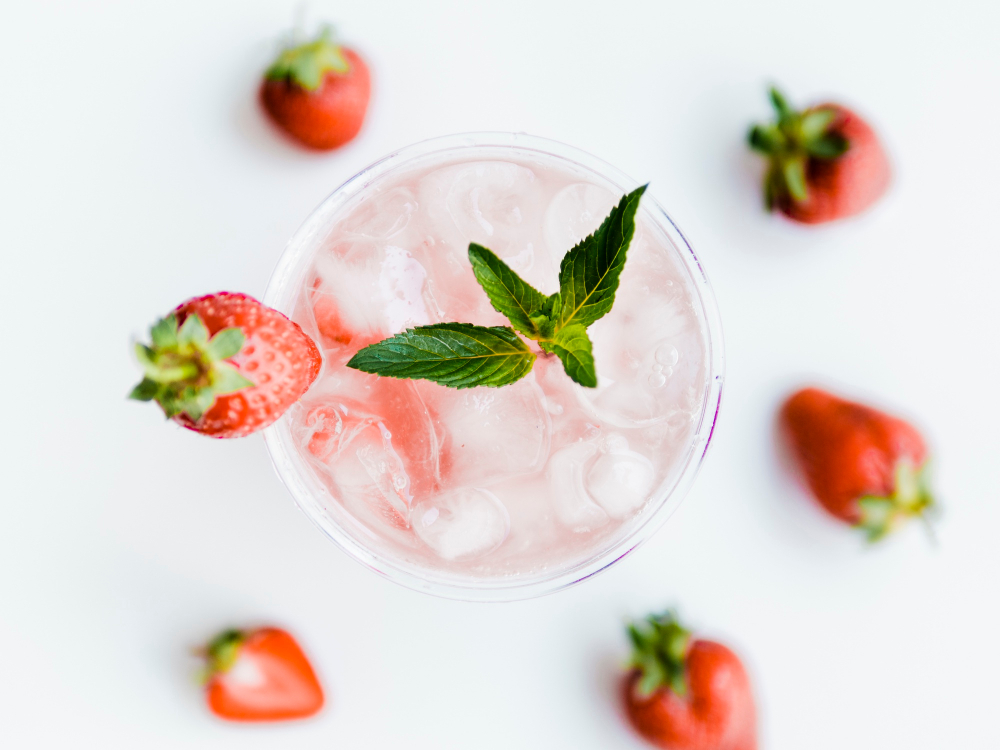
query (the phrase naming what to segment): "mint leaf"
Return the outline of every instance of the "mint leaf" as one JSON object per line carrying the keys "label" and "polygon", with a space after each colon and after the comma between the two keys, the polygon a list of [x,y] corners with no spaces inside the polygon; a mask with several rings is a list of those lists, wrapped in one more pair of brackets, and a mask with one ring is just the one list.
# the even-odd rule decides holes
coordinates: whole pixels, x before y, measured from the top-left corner
{"label": "mint leaf", "polygon": [[556,354],[562,362],[567,375],[578,384],[592,388],[597,386],[597,376],[592,351],[592,344],[583,325],[575,323],[560,329],[552,341],[541,341],[540,346],[546,351]]}
{"label": "mint leaf", "polygon": [[642,186],[623,197],[596,231],[565,254],[560,265],[560,291],[547,297],[531,286],[488,248],[471,242],[468,251],[475,277],[496,310],[506,316],[513,327],[484,327],[466,323],[443,323],[410,329],[358,351],[346,365],[361,371],[382,376],[431,380],[449,387],[502,386],[515,382],[530,372],[536,356],[514,330],[536,340],[544,351],[558,356],[571,380],[586,387],[597,387],[597,376],[587,327],[611,310],[629,247],[635,231],[635,214],[647,186]]}
{"label": "mint leaf", "polygon": [[542,313],[549,299],[519,277],[507,264],[488,249],[475,243],[470,243],[468,253],[477,280],[487,294],[494,309],[506,316],[514,328],[530,338],[538,338],[547,316]]}
{"label": "mint leaf", "polygon": [[383,376],[430,380],[449,387],[460,388],[479,386],[497,387],[512,383],[522,378],[531,370],[535,355],[510,327],[485,327],[464,323],[443,323],[409,329],[392,337],[363,348],[352,357],[347,366],[358,370]]}
{"label": "mint leaf", "polygon": [[560,328],[573,324],[588,326],[606,314],[612,307],[621,272],[624,266],[628,247],[634,234],[636,212],[642,195],[646,189],[645,185],[623,197],[594,234],[587,237],[565,255],[560,265],[559,320]]}

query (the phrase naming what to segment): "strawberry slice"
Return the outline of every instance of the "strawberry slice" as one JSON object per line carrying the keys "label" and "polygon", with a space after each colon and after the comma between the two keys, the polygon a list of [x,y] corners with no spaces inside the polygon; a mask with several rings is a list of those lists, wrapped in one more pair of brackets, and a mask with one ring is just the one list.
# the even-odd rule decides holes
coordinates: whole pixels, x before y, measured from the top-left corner
{"label": "strawberry slice", "polygon": [[136,354],[145,371],[145,377],[133,390],[129,397],[141,401],[156,400],[168,418],[195,432],[217,438],[244,437],[271,424],[306,392],[319,373],[323,358],[314,343],[293,321],[245,294],[222,292],[188,300],[151,328],[152,345],[136,344]]}
{"label": "strawberry slice", "polygon": [[276,721],[304,718],[315,714],[324,706],[324,694],[313,668],[295,639],[286,631],[276,628],[262,628],[248,632],[229,630],[220,633],[207,647],[206,701],[211,711],[222,719],[245,722]]}

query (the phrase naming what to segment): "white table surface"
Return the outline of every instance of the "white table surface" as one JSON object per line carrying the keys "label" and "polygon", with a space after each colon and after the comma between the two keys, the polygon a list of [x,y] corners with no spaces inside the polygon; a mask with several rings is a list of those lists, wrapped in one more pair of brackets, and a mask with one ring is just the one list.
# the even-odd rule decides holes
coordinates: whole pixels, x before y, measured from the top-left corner
{"label": "white table surface", "polygon": [[[0,6],[3,113],[0,124],[0,223],[4,417],[0,475],[0,743],[6,748],[642,748],[621,719],[616,696],[625,618],[673,604],[701,631],[736,646],[750,667],[760,707],[762,749],[997,748],[1000,481],[998,176],[1000,172],[1000,14],[996,3],[845,0],[839,3],[759,2],[316,2],[308,17],[331,19],[371,62],[375,89],[368,123],[356,141],[329,156],[305,153],[280,138],[257,111],[255,89],[279,33],[294,21],[296,2],[6,2]],[[156,409],[123,398],[138,377],[128,344],[157,316],[191,295],[229,288],[260,295],[285,241],[316,204],[347,177],[393,148],[445,133],[484,129],[521,130],[574,144],[645,180],[691,239],[715,286],[726,334],[728,376],[721,420],[703,473],[681,509],[649,543],[606,574],[562,594],[511,605],[469,605],[414,594],[376,576],[340,553],[296,508],[272,470],[261,438],[213,442],[165,424]],[[814,380],[891,407],[924,427],[936,450],[936,485],[945,509],[935,550],[915,526],[874,550],[812,506],[776,462],[772,426],[776,406],[791,387]],[[895,187],[874,212],[836,227],[804,229],[762,213],[757,187],[760,165],[742,146],[748,122],[769,115],[763,88],[773,78],[799,103],[834,95],[871,116],[896,161]],[[332,701],[325,715],[301,724],[248,728],[216,722],[203,707],[187,651],[223,625],[281,623],[299,635],[323,676]]]}

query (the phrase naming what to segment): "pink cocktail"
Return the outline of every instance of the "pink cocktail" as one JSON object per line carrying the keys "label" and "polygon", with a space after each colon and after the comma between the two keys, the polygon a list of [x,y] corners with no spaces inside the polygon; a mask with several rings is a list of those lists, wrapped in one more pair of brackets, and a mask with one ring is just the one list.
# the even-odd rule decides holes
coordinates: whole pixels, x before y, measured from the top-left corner
{"label": "pink cocktail", "polygon": [[599,382],[594,389],[570,381],[557,357],[540,351],[531,373],[510,386],[455,389],[425,380],[403,380],[364,373],[344,366],[359,349],[409,328],[443,322],[507,325],[476,281],[468,257],[469,242],[486,246],[544,295],[558,291],[560,260],[571,247],[592,232],[634,182],[599,161],[566,146],[521,135],[489,134],[438,139],[406,149],[367,169],[335,192],[292,239],[264,300],[290,315],[321,346],[325,367],[311,389],[266,436],[276,467],[302,507],[346,550],[370,566],[411,587],[460,598],[513,599],[553,590],[591,575],[631,549],[665,519],[691,481],[708,444],[721,392],[721,337],[710,289],[688,244],[648,194],[643,197],[613,309],[589,328]]}

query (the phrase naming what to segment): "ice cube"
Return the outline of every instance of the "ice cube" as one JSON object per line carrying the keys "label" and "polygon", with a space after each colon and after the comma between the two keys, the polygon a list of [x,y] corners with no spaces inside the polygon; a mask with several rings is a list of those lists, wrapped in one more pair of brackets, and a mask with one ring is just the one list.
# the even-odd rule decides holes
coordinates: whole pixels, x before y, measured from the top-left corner
{"label": "ice cube", "polygon": [[546,241],[551,251],[559,262],[565,253],[587,236],[595,231],[620,198],[607,188],[588,183],[574,183],[564,188],[554,196],[547,209],[544,219],[544,232]]}
{"label": "ice cube", "polygon": [[[437,237],[453,252],[461,258],[466,257],[468,242],[476,242],[489,248],[502,257],[519,256],[540,233],[542,219],[543,191],[539,180],[531,169],[511,162],[499,161],[482,161],[447,166],[430,172],[421,179],[418,195]],[[528,257],[527,253],[523,257],[522,268]]]}
{"label": "ice cube", "polygon": [[598,506],[590,496],[585,485],[584,478],[585,472],[599,449],[594,442],[579,442],[570,445],[554,453],[549,460],[546,470],[546,475],[549,485],[549,497],[557,518],[563,524],[578,533],[589,532],[606,524],[609,518],[605,510]]}
{"label": "ice cube", "polygon": [[654,484],[655,472],[652,462],[644,456],[628,448],[627,440],[621,435],[613,434],[608,436],[603,451],[586,474],[585,485],[590,497],[614,519],[623,519],[645,503]]}
{"label": "ice cube", "polygon": [[344,232],[361,237],[378,240],[391,238],[404,230],[417,210],[418,202],[412,191],[405,187],[399,186],[383,194],[375,194],[362,201],[339,225]]}
{"label": "ice cube", "polygon": [[420,187],[421,200],[427,207],[443,207],[444,211],[436,213],[434,219],[457,228],[466,242],[473,241],[489,246],[491,241],[505,243],[524,237],[540,226],[541,187],[535,173],[526,167],[511,162],[499,161],[481,161],[448,166],[434,171],[422,179]]}
{"label": "ice cube", "polygon": [[290,411],[290,423],[293,436],[321,479],[354,516],[377,528],[381,523],[405,529],[410,505],[438,491],[440,482],[438,440],[426,408],[411,382],[378,377],[339,367],[338,372],[327,377],[309,397]]}
{"label": "ice cube", "polygon": [[482,387],[458,390],[422,381],[416,384],[419,392],[436,418],[435,423],[442,438],[442,478],[449,486],[486,485],[493,481],[532,472],[541,468],[548,457],[551,422],[543,404],[543,394],[530,373],[526,378],[501,388]]}
{"label": "ice cube", "polygon": [[339,498],[354,515],[365,517],[375,516],[380,520],[398,528],[406,528],[411,501],[410,479],[402,459],[392,444],[392,435],[378,417],[341,401],[320,405],[309,410],[303,422],[307,450],[317,461],[334,486]]}
{"label": "ice cube", "polygon": [[384,253],[385,257],[380,271],[379,286],[384,304],[384,316],[389,333],[397,333],[409,327],[426,325],[431,322],[423,296],[423,291],[427,274],[423,266],[408,252],[402,248],[394,246],[386,246]]}
{"label": "ice cube", "polygon": [[315,323],[325,346],[332,347],[354,344],[356,349],[409,327],[437,322],[429,311],[425,297],[427,272],[418,260],[403,248],[393,245],[376,245],[366,240],[340,243],[329,252],[319,253],[315,266],[315,275],[309,287]]}
{"label": "ice cube", "polygon": [[484,488],[464,487],[427,498],[414,507],[411,516],[412,527],[417,536],[439,556],[447,560],[469,559],[485,555],[500,547],[510,531],[510,517],[497,496]]}
{"label": "ice cube", "polygon": [[315,262],[315,273],[308,288],[318,329],[326,345],[344,345],[356,340],[368,342],[379,339],[384,328],[379,280],[381,254],[373,243],[363,240],[341,242],[327,251],[318,253]]}

